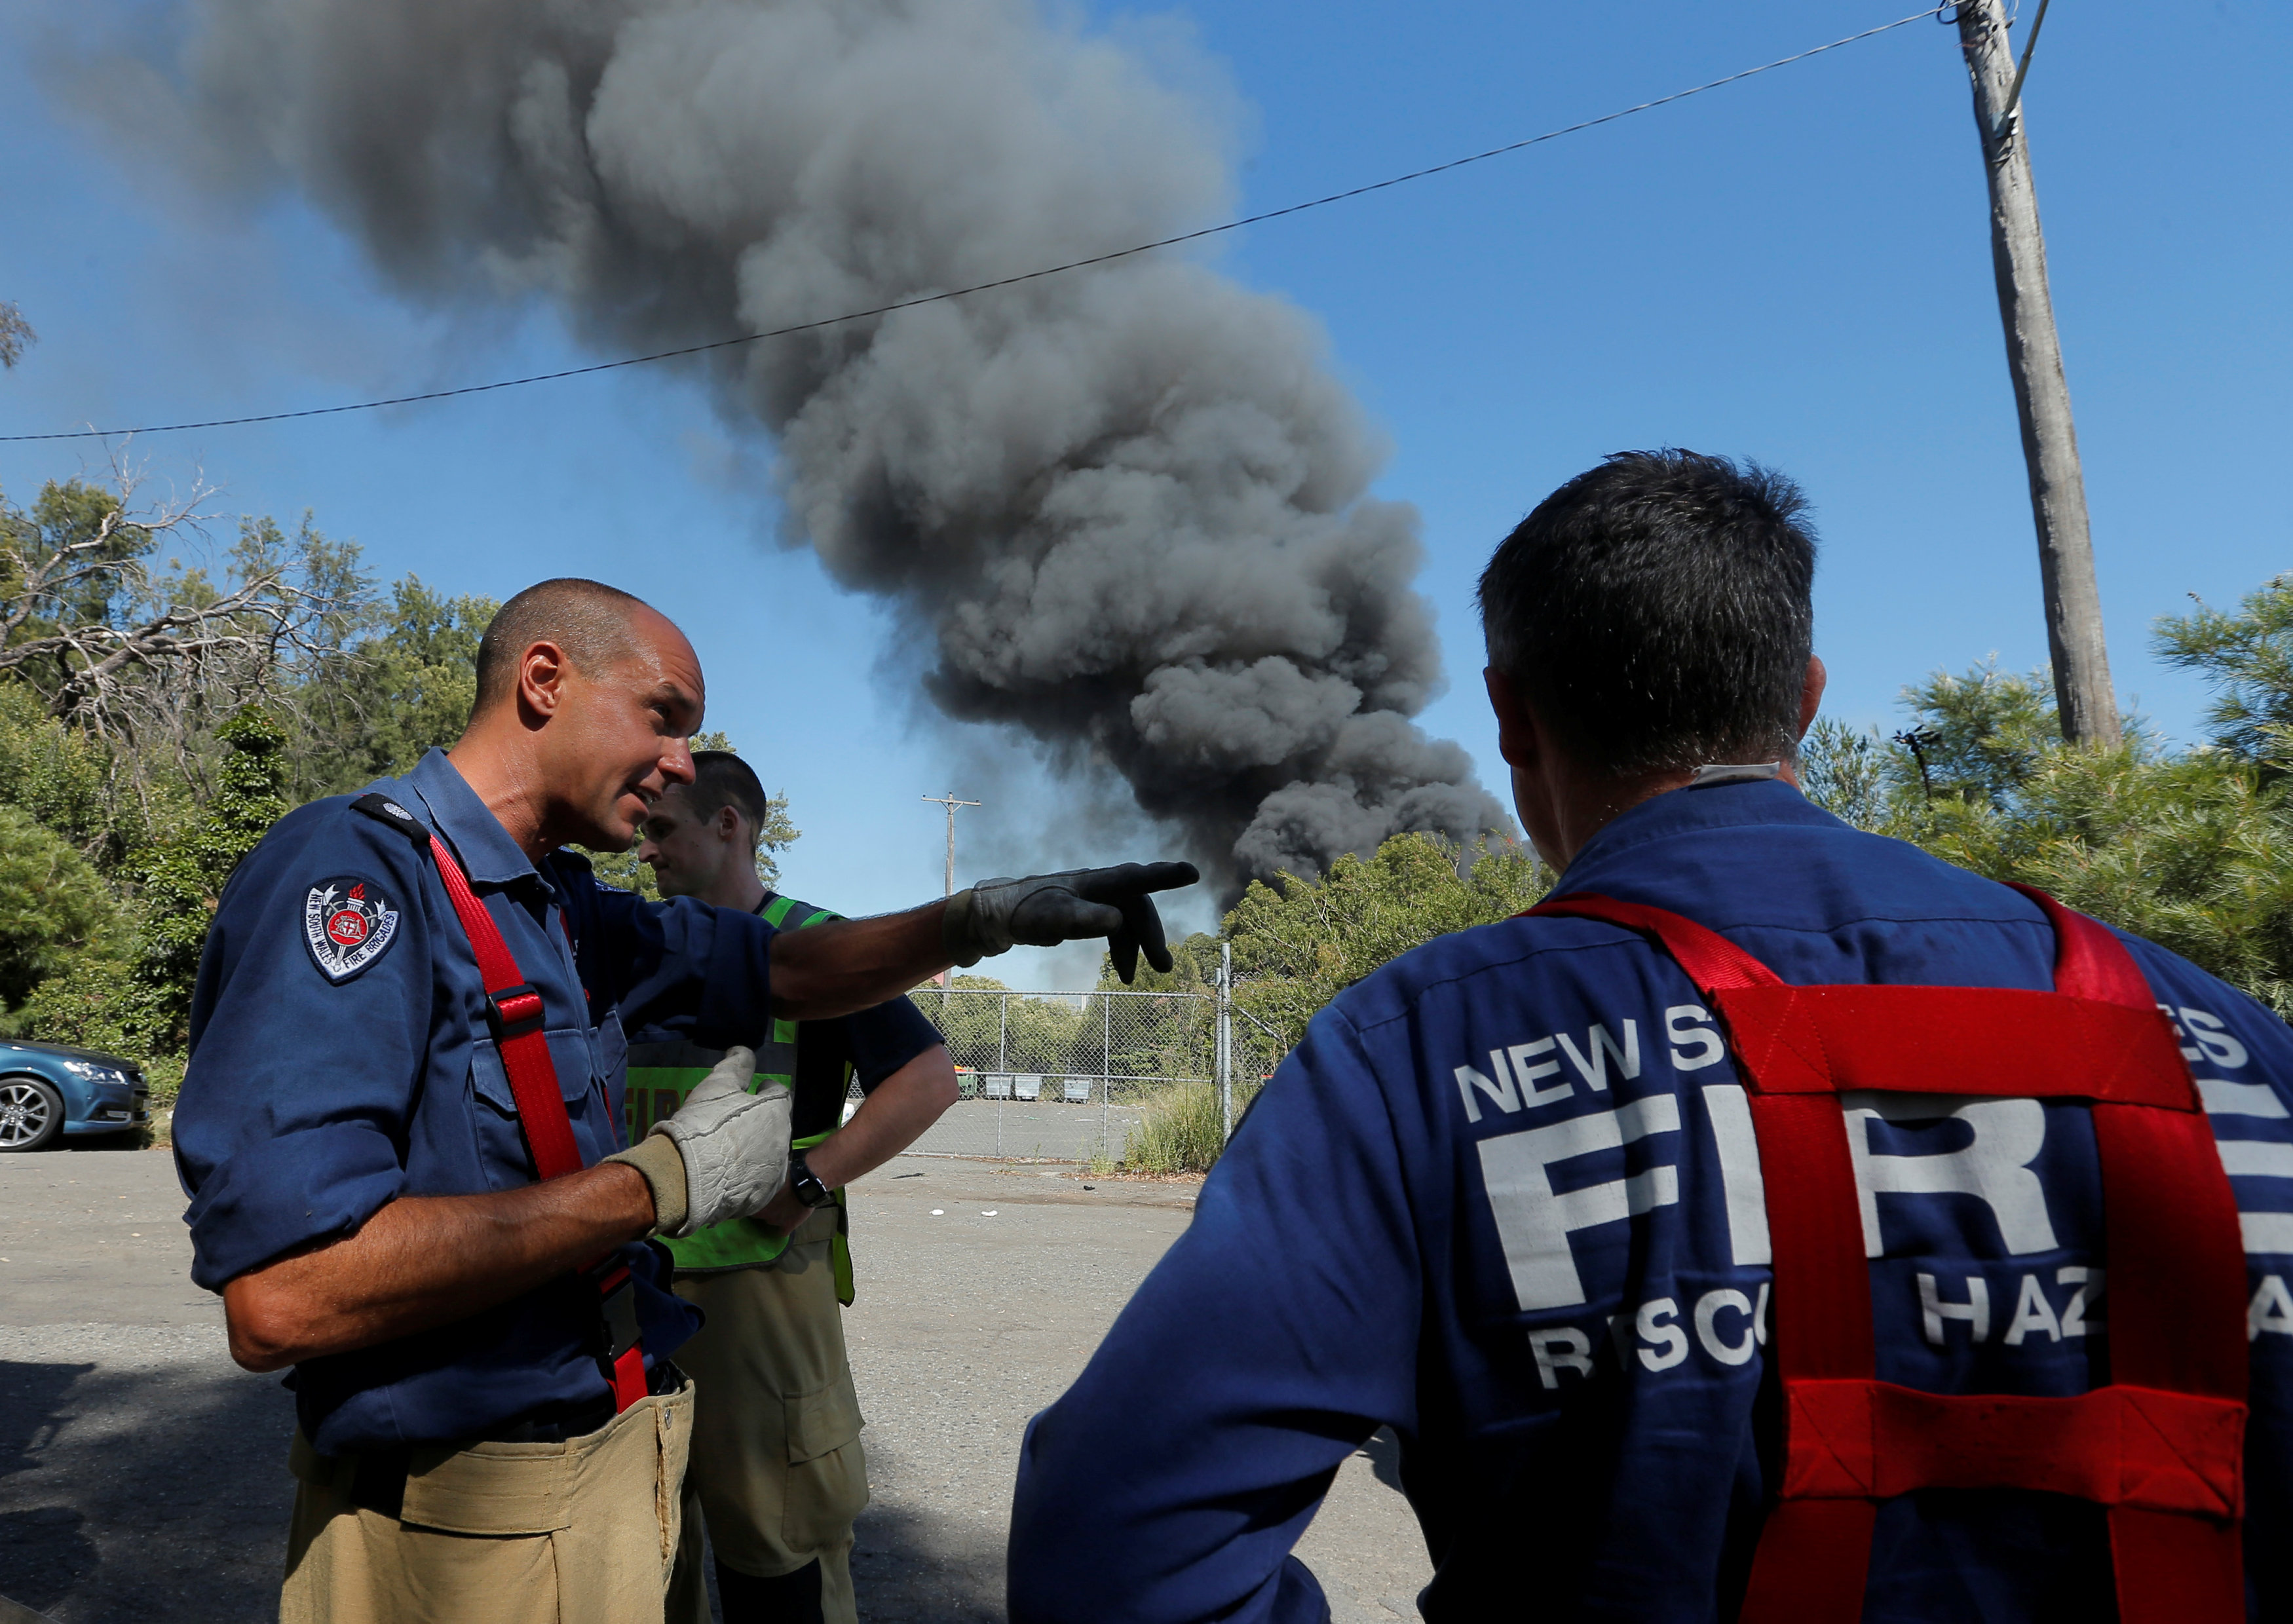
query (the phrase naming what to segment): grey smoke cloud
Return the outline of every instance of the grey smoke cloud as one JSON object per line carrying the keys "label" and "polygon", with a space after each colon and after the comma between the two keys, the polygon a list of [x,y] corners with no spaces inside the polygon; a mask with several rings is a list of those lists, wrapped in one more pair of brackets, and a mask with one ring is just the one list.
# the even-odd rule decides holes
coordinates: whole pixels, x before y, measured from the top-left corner
{"label": "grey smoke cloud", "polygon": [[[1386,447],[1325,364],[1319,329],[1297,310],[1177,256],[1145,257],[719,354],[698,365],[727,415],[773,434],[785,524],[842,584],[892,599],[925,649],[928,692],[949,717],[1017,725],[1070,768],[1105,763],[1224,880],[1315,868],[1404,828],[1469,836],[1505,823],[1462,752],[1411,723],[1441,683],[1429,609],[1409,585],[1421,562],[1414,510],[1367,495]],[[442,303],[547,299],[600,351],[663,348],[814,319],[1124,246],[1215,220],[1230,206],[1220,120],[1126,49],[1010,0],[191,0],[186,46],[138,97],[156,140],[234,188],[296,188],[340,221],[405,294]]]}

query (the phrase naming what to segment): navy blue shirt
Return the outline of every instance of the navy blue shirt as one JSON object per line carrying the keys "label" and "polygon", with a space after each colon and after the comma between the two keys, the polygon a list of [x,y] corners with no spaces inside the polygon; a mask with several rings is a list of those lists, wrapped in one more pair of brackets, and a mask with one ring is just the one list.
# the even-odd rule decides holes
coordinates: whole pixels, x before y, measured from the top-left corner
{"label": "navy blue shirt", "polygon": [[[1434,1623],[1504,1617],[1695,1621],[1733,1616],[1763,1517],[1778,1436],[1765,1351],[1770,1275],[1763,1188],[1745,1096],[1718,1026],[1683,972],[1638,934],[1590,920],[1517,919],[1438,939],[1336,998],[1255,1102],[1205,1186],[1192,1225],[1146,1281],[1073,1389],[1032,1424],[1023,1449],[1009,1561],[1014,1623],[1325,1620],[1314,1577],[1289,1554],[1341,1461],[1381,1424],[1402,1440],[1401,1475],[1437,1570],[1420,1606]],[[2106,1380],[2108,1313],[2096,1157],[2089,1111],[2077,1103],[1957,1097],[1941,1076],[1932,1095],[1844,1095],[1873,1280],[1879,1378],[1927,1390],[2074,1394]],[[1772,781],[1667,793],[1618,817],[1572,863],[1563,887],[1664,907],[1719,931],[1794,983],[1882,982],[2050,989],[2054,937],[2035,903],[1907,845],[1854,831]],[[2125,939],[2184,1039],[2243,1218],[2253,1361],[2245,1550],[2256,1619],[2293,1614],[2293,1032],[2253,1000],[2152,944]],[[1921,1491],[1883,1505],[1869,1571],[1866,1620],[2107,1619],[2115,1612],[2103,1514],[2086,1503],[2028,1493]]]}
{"label": "navy blue shirt", "polygon": [[[210,1290],[290,1249],[348,1235],[395,1197],[513,1190],[534,1179],[508,1080],[485,1022],[477,962],[432,860],[401,831],[337,797],[306,804],[280,820],[232,875],[207,941],[194,997],[190,1063],[173,1125],[176,1161],[190,1202],[195,1282]],[[623,1006],[674,1011],[753,1045],[768,1025],[770,927],[755,917],[693,901],[653,902],[597,884],[584,859],[562,852],[531,863],[442,751],[432,750],[406,778],[373,785],[450,844],[544,1006],[548,1047],[585,1166],[622,1146]],[[355,1352],[304,1361],[291,1378],[303,1433],[325,1455],[414,1442],[483,1437],[518,1419],[579,1410],[610,1391],[592,1345],[600,1319],[596,1289],[571,1275],[460,1322]],[[639,1282],[639,1311],[648,1365],[667,1356],[698,1328],[698,1314],[667,1290],[668,1264],[660,1248],[633,1244],[623,1252]]]}

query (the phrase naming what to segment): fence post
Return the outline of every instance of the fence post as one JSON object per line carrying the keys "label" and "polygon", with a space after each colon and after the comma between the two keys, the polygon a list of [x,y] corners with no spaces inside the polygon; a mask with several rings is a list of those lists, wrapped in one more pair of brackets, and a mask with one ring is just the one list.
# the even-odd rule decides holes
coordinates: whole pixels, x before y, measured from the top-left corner
{"label": "fence post", "polygon": [[[1007,990],[999,999],[999,1033],[998,1066],[999,1073],[1008,1074],[1008,1013],[1009,995]],[[1003,1131],[1004,1101],[998,1099],[995,1107],[997,1131],[997,1155],[1000,1160],[1003,1151]]]}
{"label": "fence post", "polygon": [[1217,985],[1217,1025],[1215,1045],[1216,1078],[1220,1098],[1222,1122],[1222,1140],[1230,1137],[1233,1128],[1231,1000],[1231,942],[1220,941],[1221,959]]}
{"label": "fence post", "polygon": [[1100,1094],[1101,1112],[1098,1153],[1102,1157],[1106,1156],[1111,1090],[1111,1027],[1112,995],[1103,990],[1100,995],[1102,1008],[1102,1072]]}

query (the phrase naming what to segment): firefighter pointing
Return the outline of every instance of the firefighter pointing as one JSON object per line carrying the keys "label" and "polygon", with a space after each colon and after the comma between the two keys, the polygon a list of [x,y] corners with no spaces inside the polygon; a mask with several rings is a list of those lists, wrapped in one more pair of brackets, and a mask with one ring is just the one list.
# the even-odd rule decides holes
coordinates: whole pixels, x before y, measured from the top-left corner
{"label": "firefighter pointing", "polygon": [[1289,1554],[1344,1457],[1386,1426],[1436,1571],[1417,1605],[1432,1624],[1516,1617],[1794,1624],[2119,1618],[2131,1624],[2293,1618],[2293,1032],[2252,1000],[2159,948],[1836,820],[1799,794],[1793,763],[1824,683],[1811,649],[1812,538],[1787,481],[1709,457],[1668,451],[1617,456],[1554,492],[1498,550],[1480,584],[1492,699],[1522,822],[1560,881],[1531,916],[1438,939],[1341,995],[1255,1103],[1205,1187],[1192,1225],[1136,1296],[1075,1386],[1029,1429],[1015,1506],[1009,1596],[1015,1622],[1325,1620],[1315,1578]]}
{"label": "firefighter pointing", "polygon": [[[781,933],[758,916],[685,899],[658,904],[601,886],[563,844],[623,849],[662,794],[694,776],[685,740],[702,721],[703,679],[690,644],[663,616],[609,586],[563,579],[535,586],[504,604],[480,648],[477,702],[463,739],[396,780],[291,812],[237,869],[207,941],[192,1014],[192,1053],[174,1127],[200,1284],[223,1295],[234,1357],[251,1369],[292,1369],[298,1426],[290,1464],[298,1483],[281,1616],[290,1620],[638,1620],[661,1618],[691,1432],[692,1386],[672,1362],[700,1316],[668,1289],[668,1259],[646,1237],[689,1234],[765,1208],[788,1170],[790,1101],[784,1087],[751,1091],[755,1054],[776,1019],[832,1017],[879,1004],[946,966],[1027,943],[1110,934],[1117,952],[1168,963],[1150,893],[1195,878],[1185,865],[1148,865],[992,883],[912,912]],[[624,1006],[747,1037],[668,1119],[623,1149]]]}

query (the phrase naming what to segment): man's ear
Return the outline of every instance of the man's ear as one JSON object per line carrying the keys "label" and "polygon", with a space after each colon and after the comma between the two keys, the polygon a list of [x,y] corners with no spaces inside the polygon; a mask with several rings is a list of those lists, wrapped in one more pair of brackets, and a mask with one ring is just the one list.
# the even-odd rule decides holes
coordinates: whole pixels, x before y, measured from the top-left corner
{"label": "man's ear", "polygon": [[1498,724],[1500,752],[1508,764],[1518,768],[1531,766],[1542,753],[1541,735],[1535,721],[1511,677],[1491,667],[1484,669],[1485,686]]}
{"label": "man's ear", "polygon": [[571,667],[559,644],[542,640],[529,646],[520,657],[517,670],[516,699],[521,716],[530,727],[537,727],[555,715],[564,700],[566,678]]}
{"label": "man's ear", "polygon": [[1827,683],[1827,671],[1820,658],[1811,654],[1804,675],[1797,735],[1803,738],[1818,715]]}

